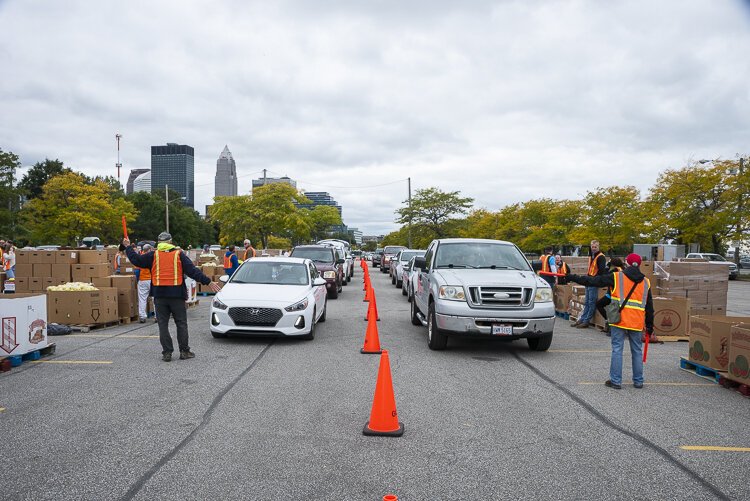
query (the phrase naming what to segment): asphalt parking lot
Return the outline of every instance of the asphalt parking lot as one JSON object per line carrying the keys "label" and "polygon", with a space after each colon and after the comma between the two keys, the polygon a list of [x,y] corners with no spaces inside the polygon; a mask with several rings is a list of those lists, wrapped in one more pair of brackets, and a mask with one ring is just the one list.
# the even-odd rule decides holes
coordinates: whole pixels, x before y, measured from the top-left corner
{"label": "asphalt parking lot", "polygon": [[[645,389],[610,390],[602,384],[609,372],[609,339],[594,329],[579,331],[558,318],[552,349],[544,354],[529,351],[524,340],[511,343],[452,339],[446,352],[428,350],[425,329],[409,324],[409,304],[384,273],[372,272],[381,320],[378,324],[382,346],[389,350],[399,418],[407,428],[402,438],[362,436],[362,428],[369,416],[380,357],[360,354],[365,328],[360,269],[337,301],[330,301],[326,324],[320,324],[314,341],[255,339],[214,340],[207,330],[208,297],[189,313],[193,360],[161,362],[156,324],[136,324],[56,339],[57,353],[42,363],[27,363],[0,376],[1,499],[328,499],[377,500],[394,493],[402,500],[478,499],[749,499],[750,451],[683,450],[687,446],[750,448],[749,399],[678,369],[678,357],[687,352],[687,343],[668,343],[650,347]],[[730,314],[750,315],[750,282],[730,282]],[[631,376],[627,361],[623,380]]]}

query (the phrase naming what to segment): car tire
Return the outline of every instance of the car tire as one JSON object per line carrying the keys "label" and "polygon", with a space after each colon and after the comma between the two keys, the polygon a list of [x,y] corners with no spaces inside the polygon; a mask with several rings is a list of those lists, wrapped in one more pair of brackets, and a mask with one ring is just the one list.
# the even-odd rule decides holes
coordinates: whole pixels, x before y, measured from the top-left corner
{"label": "car tire", "polygon": [[401,291],[403,296],[408,296],[408,295],[407,291],[405,287],[403,287],[403,283],[402,281]]}
{"label": "car tire", "polygon": [[401,280],[396,280],[395,286],[397,287],[395,288],[399,288],[403,290],[403,281]]}
{"label": "car tire", "polygon": [[220,339],[228,337],[226,336],[228,335],[212,331],[211,333],[213,338]]}
{"label": "car tire", "polygon": [[428,347],[432,350],[444,350],[447,346],[448,337],[441,330],[437,328],[435,307],[434,303],[429,304],[428,319]]}
{"label": "car tire", "polygon": [[322,322],[321,323],[326,321],[327,309],[327,299],[324,303],[323,311],[319,319],[318,318],[318,322]]}
{"label": "car tire", "polygon": [[393,275],[392,273],[391,276],[391,281],[392,285],[395,285],[396,284],[396,280],[394,276]]}
{"label": "car tire", "polygon": [[328,290],[328,294],[327,294],[329,299],[337,299],[339,294],[338,288],[336,287],[335,287]]}
{"label": "car tire", "polygon": [[412,325],[418,326],[422,326],[422,322],[420,320],[418,316],[418,311],[419,311],[416,305],[416,300],[415,302],[412,298],[410,311],[411,321]]}
{"label": "car tire", "polygon": [[316,310],[313,311],[312,319],[312,323],[311,328],[309,333],[301,337],[302,340],[313,340],[315,336],[315,328],[316,324],[315,320],[316,314]]}
{"label": "car tire", "polygon": [[551,345],[553,334],[551,333],[541,337],[531,338],[527,338],[527,342],[529,347],[532,351],[547,351]]}

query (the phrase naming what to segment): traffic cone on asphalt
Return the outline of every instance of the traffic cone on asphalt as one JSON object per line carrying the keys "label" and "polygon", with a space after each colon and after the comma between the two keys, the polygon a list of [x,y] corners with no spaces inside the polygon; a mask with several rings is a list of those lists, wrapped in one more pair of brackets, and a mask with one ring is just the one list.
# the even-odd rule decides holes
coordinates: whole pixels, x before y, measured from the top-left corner
{"label": "traffic cone on asphalt", "polygon": [[365,284],[365,294],[363,300],[364,302],[368,302],[371,300],[373,288],[372,287],[368,279],[368,283]]}
{"label": "traffic cone on asphalt", "polygon": [[363,354],[380,354],[382,352],[379,340],[379,335],[377,325],[377,321],[372,317],[368,322],[363,346],[360,351]]}
{"label": "traffic cone on asphalt", "polygon": [[367,290],[370,292],[370,296],[368,304],[368,308],[364,320],[368,321],[370,317],[376,319],[376,321],[380,321],[379,315],[377,310],[376,295],[374,290],[375,289],[371,287]]}
{"label": "traffic cone on asphalt", "polygon": [[403,435],[404,431],[404,424],[398,421],[395,398],[391,376],[388,351],[383,349],[381,356],[377,380],[370,417],[370,419],[365,425],[363,431],[364,435],[392,436],[397,437]]}

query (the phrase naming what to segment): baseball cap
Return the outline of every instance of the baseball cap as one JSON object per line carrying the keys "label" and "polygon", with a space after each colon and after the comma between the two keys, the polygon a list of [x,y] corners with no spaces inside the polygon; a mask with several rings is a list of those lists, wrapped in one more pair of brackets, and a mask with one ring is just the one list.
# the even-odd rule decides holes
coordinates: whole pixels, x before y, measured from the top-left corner
{"label": "baseball cap", "polygon": [[642,262],[641,256],[635,253],[630,253],[626,258],[626,264],[630,266],[640,266]]}

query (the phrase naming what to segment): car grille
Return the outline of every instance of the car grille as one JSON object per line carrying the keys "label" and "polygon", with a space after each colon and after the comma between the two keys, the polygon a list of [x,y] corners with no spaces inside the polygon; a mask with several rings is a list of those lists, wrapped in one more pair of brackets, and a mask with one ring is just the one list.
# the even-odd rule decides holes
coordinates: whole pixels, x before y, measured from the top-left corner
{"label": "car grille", "polygon": [[281,309],[269,308],[238,307],[229,308],[229,316],[237,326],[274,327],[283,315]]}
{"label": "car grille", "polygon": [[469,287],[470,302],[476,306],[504,308],[521,307],[525,307],[531,304],[533,288],[509,287],[476,287]]}

